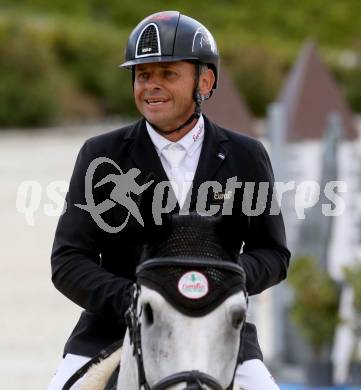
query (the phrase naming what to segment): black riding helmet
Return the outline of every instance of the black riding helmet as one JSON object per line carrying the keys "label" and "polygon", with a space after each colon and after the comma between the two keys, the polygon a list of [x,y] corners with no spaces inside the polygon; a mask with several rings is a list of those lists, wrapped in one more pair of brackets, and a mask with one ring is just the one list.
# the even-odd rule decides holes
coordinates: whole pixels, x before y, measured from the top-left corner
{"label": "black riding helmet", "polygon": [[[212,90],[216,88],[218,79],[219,69],[219,53],[215,40],[209,31],[200,23],[194,19],[181,14],[177,11],[164,11],[149,16],[140,22],[135,28],[129,36],[125,53],[125,62],[119,66],[130,69],[132,69],[134,78],[134,69],[135,65],[140,64],[161,62],[186,61],[194,62],[197,66],[197,74],[196,85],[194,93],[194,98],[196,102],[196,111],[187,121],[176,129],[166,132],[168,134],[180,130],[189,124],[194,118],[198,118],[201,112],[200,105],[205,98],[200,96],[198,89],[198,82],[201,64],[205,64],[214,72],[215,80]],[[159,131],[155,126],[152,127]]]}
{"label": "black riding helmet", "polygon": [[129,68],[139,64],[161,62],[166,62],[188,60],[208,65],[213,71],[216,79],[213,88],[216,88],[218,78],[219,60],[219,53],[215,40],[209,31],[200,23],[194,19],[175,11],[164,11],[149,16],[140,22],[132,32],[129,37],[127,44],[125,55],[125,62],[119,66]]}

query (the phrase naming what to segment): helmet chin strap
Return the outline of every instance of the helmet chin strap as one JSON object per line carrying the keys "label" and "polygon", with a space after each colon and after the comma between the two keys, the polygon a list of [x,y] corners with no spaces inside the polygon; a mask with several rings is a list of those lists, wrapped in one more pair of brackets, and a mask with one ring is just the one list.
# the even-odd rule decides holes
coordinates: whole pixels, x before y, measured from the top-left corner
{"label": "helmet chin strap", "polygon": [[[201,69],[201,65],[198,63],[196,63],[196,76],[195,85],[193,93],[193,98],[196,104],[195,110],[193,114],[182,124],[176,128],[171,130],[163,130],[154,124],[148,121],[148,122],[152,127],[157,132],[162,135],[169,135],[176,132],[180,132],[184,128],[188,126],[194,119],[198,120],[201,114],[201,105],[202,101],[209,99],[211,93],[207,94],[206,96],[202,96],[199,91],[199,87],[198,86],[200,77]],[[133,86],[134,84],[134,69],[133,71]]]}
{"label": "helmet chin strap", "polygon": [[200,105],[196,105],[196,107],[195,111],[183,124],[172,130],[163,130],[154,124],[148,121],[148,122],[152,127],[157,132],[162,135],[169,135],[176,132],[180,132],[180,131],[191,123],[194,119],[198,119],[200,117],[201,113],[201,109]]}

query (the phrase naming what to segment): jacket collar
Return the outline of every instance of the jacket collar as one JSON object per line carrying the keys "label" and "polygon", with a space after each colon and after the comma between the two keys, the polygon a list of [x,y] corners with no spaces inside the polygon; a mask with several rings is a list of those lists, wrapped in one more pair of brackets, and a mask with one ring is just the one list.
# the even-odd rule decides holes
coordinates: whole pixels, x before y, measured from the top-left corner
{"label": "jacket collar", "polygon": [[146,121],[146,125],[147,131],[159,155],[166,147],[172,144],[176,143],[182,146],[188,155],[191,156],[198,148],[202,144],[204,136],[204,120],[202,114],[193,128],[179,140],[177,142],[173,142],[167,139],[154,130],[152,126]]}
{"label": "jacket collar", "polygon": [[141,118],[134,126],[129,129],[128,133],[124,138],[131,141],[130,149],[129,150],[130,156],[134,163],[140,170],[142,174],[148,176],[151,172],[157,181],[167,181],[168,179],[155,148],[146,129],[146,124],[144,118]]}
{"label": "jacket collar", "polygon": [[[193,182],[193,188],[191,202],[191,208],[196,205],[198,189],[203,182],[212,179],[219,168],[227,157],[227,149],[224,144],[229,140],[227,135],[223,130],[213,123],[203,114],[205,131],[202,149],[197,168]],[[130,127],[124,139],[131,141],[129,150],[130,156],[134,163],[141,171],[145,176],[154,175],[157,182],[169,180],[164,170],[156,150],[152,142],[146,129],[146,124],[143,117],[134,126]]]}
{"label": "jacket collar", "polygon": [[191,208],[195,207],[197,200],[197,195],[199,187],[203,182],[212,180],[220,167],[225,161],[227,154],[227,150],[224,144],[229,140],[225,132],[216,125],[210,121],[204,115],[205,129],[205,135],[197,169],[194,176],[191,203]]}

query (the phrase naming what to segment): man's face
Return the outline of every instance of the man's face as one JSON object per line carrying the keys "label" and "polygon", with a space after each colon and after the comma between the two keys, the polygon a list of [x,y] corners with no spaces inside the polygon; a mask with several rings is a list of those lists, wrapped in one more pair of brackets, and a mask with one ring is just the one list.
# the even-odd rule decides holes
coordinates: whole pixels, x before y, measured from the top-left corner
{"label": "man's face", "polygon": [[193,99],[193,93],[195,86],[195,65],[188,62],[182,61],[135,65],[135,71],[134,92],[135,102],[138,109],[147,120],[162,130],[171,130],[181,125],[191,116],[195,109],[195,103]]}

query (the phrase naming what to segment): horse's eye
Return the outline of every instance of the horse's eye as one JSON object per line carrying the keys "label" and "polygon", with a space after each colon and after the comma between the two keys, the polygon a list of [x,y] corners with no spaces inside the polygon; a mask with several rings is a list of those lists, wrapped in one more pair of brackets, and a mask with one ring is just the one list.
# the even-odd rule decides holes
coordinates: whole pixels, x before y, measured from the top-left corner
{"label": "horse's eye", "polygon": [[144,312],[144,316],[146,324],[148,325],[152,325],[154,321],[153,311],[151,305],[148,303],[146,303],[143,307]]}
{"label": "horse's eye", "polygon": [[245,311],[244,309],[237,306],[231,309],[231,316],[232,326],[237,329],[240,327],[244,319],[245,315]]}

